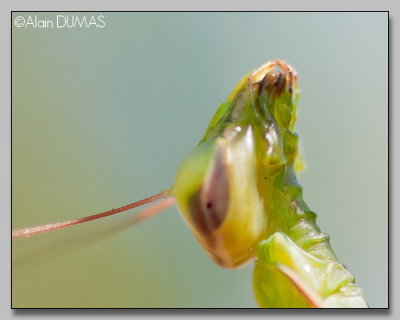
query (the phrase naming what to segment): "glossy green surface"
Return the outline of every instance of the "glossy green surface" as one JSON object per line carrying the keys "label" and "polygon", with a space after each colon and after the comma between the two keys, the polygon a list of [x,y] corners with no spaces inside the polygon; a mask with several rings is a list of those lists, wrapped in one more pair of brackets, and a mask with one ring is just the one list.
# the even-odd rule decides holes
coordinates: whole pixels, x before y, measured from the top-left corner
{"label": "glossy green surface", "polygon": [[[214,260],[222,266],[230,268],[238,267],[254,258],[253,251],[257,243],[277,230],[287,226],[289,217],[284,216],[284,211],[276,210],[275,192],[281,186],[286,174],[283,170],[286,166],[293,166],[297,151],[296,144],[292,148],[286,140],[296,142],[297,138],[281,131],[293,126],[295,117],[293,107],[297,102],[297,78],[289,80],[289,72],[280,79],[287,82],[279,93],[275,92],[273,86],[262,89],[265,74],[273,74],[280,66],[274,63],[268,63],[239,83],[234,92],[215,114],[204,136],[197,147],[189,154],[179,168],[172,191],[177,200],[177,204],[200,243]],[[290,83],[293,94],[288,92]],[[293,69],[291,77],[296,77]]]}

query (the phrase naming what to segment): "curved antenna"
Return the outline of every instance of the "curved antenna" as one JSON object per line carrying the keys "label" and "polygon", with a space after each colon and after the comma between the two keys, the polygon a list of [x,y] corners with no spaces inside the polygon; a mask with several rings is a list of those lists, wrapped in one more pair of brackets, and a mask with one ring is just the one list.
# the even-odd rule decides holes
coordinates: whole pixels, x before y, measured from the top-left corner
{"label": "curved antenna", "polygon": [[157,194],[121,207],[100,213],[76,219],[67,221],[36,226],[13,230],[12,235],[13,238],[26,237],[39,233],[46,232],[59,229],[78,224],[95,220],[109,216],[135,208],[161,199],[165,199],[161,202],[153,205],[138,213],[136,217],[137,222],[143,220],[168,207],[173,205],[175,202],[173,197],[170,197],[170,190],[165,190]]}

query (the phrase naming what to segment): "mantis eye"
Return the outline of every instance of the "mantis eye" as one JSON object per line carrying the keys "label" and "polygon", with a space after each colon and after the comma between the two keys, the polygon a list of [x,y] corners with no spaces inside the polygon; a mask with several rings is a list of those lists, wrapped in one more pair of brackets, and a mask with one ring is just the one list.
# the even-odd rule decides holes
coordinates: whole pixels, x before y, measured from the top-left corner
{"label": "mantis eye", "polygon": [[191,200],[189,205],[191,209],[190,212],[191,218],[199,231],[206,235],[218,228],[224,220],[228,211],[229,199],[229,187],[228,174],[223,154],[218,148],[215,155],[215,158],[204,182],[200,188],[195,194]]}
{"label": "mantis eye", "polygon": [[257,163],[257,156],[263,153],[258,149],[256,139],[261,141],[262,137],[250,126],[242,128],[239,134],[233,137],[226,137],[222,134],[216,138],[207,140],[196,147],[185,159],[178,170],[172,192],[175,197],[177,205],[184,219],[188,223],[199,242],[214,261],[227,268],[234,268],[253,258],[251,249],[265,234],[265,229],[267,221],[264,210],[269,204],[263,202],[260,196],[260,189],[264,184]]}

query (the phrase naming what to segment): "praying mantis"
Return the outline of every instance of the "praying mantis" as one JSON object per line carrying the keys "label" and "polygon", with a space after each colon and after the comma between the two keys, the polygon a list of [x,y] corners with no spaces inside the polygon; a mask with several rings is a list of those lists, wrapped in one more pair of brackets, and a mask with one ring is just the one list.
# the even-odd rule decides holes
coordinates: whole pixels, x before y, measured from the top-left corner
{"label": "praying mantis", "polygon": [[12,236],[18,238],[62,228],[116,214],[149,203],[154,203],[134,216],[139,221],[175,204],[198,241],[212,260],[222,267],[234,269],[250,262],[255,262],[253,277],[253,290],[258,306],[268,308],[362,308],[367,307],[362,290],[356,286],[354,278],[337,259],[329,243],[329,237],[321,232],[316,223],[316,214],[309,209],[302,196],[302,188],[295,175],[304,167],[298,149],[298,136],[294,131],[299,93],[297,72],[288,64],[280,60],[272,60],[253,71],[239,82],[226,101],[217,110],[199,144],[188,154],[179,167],[172,187],[155,195],[128,205],[83,218],[14,230]]}

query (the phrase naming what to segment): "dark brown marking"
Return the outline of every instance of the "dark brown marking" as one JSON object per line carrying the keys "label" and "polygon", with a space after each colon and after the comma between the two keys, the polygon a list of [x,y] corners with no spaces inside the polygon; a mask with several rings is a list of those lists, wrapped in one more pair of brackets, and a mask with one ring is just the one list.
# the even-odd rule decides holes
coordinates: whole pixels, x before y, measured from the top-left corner
{"label": "dark brown marking", "polygon": [[273,70],[268,72],[267,72],[264,77],[260,86],[260,93],[264,91],[266,91],[270,94],[279,94],[284,88],[286,83],[286,79],[285,74],[279,71]]}
{"label": "dark brown marking", "polygon": [[219,149],[216,153],[213,167],[211,168],[211,172],[208,179],[203,184],[196,194],[195,193],[189,203],[191,216],[193,221],[200,232],[204,234],[209,234],[220,226],[224,220],[228,210],[229,202],[229,187],[228,174],[224,157],[222,151]]}

